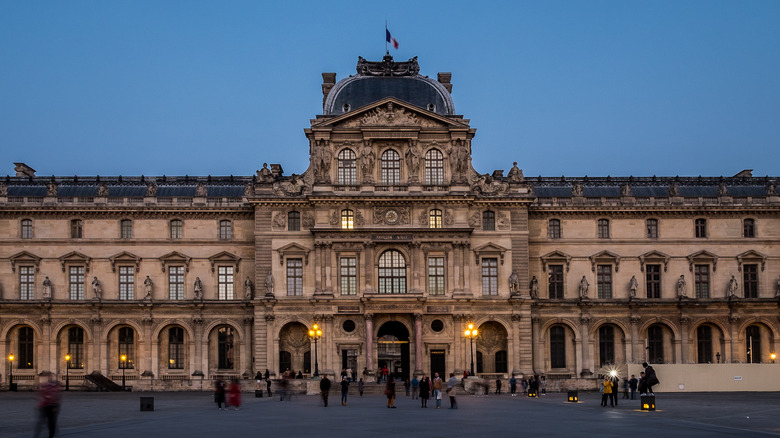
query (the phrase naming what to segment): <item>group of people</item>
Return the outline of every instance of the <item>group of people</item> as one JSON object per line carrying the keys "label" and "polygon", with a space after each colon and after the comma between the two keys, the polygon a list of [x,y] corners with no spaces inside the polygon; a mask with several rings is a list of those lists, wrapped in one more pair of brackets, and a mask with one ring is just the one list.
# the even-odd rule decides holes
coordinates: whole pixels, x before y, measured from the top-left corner
{"label": "group of people", "polygon": [[231,408],[239,411],[241,404],[241,385],[237,379],[232,379],[229,387],[223,379],[215,379],[214,400],[217,405],[219,410],[223,410],[223,404],[225,409]]}
{"label": "group of people", "polygon": [[[638,380],[635,375],[631,375],[631,378],[624,378],[622,383],[623,399],[635,400],[637,391],[639,391],[641,396],[649,395],[653,395],[652,387],[660,383],[653,367],[646,362],[642,364],[644,371],[640,373]],[[606,407],[608,400],[612,408],[618,405],[617,393],[620,380],[616,375],[609,375],[604,378],[599,387],[602,397],[601,406]]]}
{"label": "group of people", "polygon": [[[547,382],[545,376],[534,375],[526,379],[520,379],[520,383],[523,391],[523,395],[529,395],[538,396],[539,394],[546,395]],[[513,374],[509,380],[511,397],[517,395],[518,380]],[[501,384],[500,378],[496,380],[496,389],[495,394],[500,394]]]}

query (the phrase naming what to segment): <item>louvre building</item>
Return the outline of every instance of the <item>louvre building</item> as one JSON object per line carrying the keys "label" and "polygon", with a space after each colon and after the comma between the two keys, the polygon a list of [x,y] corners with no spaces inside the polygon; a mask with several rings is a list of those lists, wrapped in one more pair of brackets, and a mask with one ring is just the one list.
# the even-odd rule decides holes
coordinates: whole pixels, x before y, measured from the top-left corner
{"label": "louvre building", "polygon": [[[268,369],[274,377],[286,370],[338,374],[347,367],[371,382],[382,365],[401,376],[471,370],[493,379],[534,373],[546,376],[551,387],[593,384],[605,367],[641,363],[766,363],[780,340],[778,297],[780,281],[780,202],[774,177],[753,177],[749,170],[730,177],[528,177],[511,161],[505,170],[473,169],[471,156],[490,153],[479,145],[469,120],[455,111],[450,73],[439,73],[436,80],[422,74],[416,58],[398,63],[388,54],[378,63],[359,58],[356,74],[337,81],[335,73],[322,74],[323,109],[305,130],[311,164],[303,174],[285,175],[281,164],[262,164],[253,176],[38,176],[31,166],[15,162],[15,175],[0,179],[0,351],[5,359],[0,372],[5,387],[10,370],[19,386],[33,385],[44,370],[71,379],[71,387],[95,372],[118,382],[123,372],[135,388],[197,389],[211,378],[249,378]],[[463,336],[469,323],[479,330],[476,340]],[[315,323],[323,332],[316,342],[307,334]]]}

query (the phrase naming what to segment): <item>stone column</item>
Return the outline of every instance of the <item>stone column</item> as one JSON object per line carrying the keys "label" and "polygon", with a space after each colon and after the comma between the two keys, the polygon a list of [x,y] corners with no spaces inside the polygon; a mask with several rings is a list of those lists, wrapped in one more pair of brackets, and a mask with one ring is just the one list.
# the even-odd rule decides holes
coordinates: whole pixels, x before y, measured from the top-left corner
{"label": "stone column", "polygon": [[582,360],[581,365],[581,377],[589,377],[593,374],[590,368],[591,364],[591,359],[589,353],[589,348],[590,344],[589,339],[589,333],[590,317],[583,316],[580,318],[581,352],[581,356]]}
{"label": "stone column", "polygon": [[529,372],[537,372],[542,373],[547,370],[544,361],[545,355],[545,340],[544,335],[541,331],[540,326],[540,317],[531,317],[532,332],[531,339],[532,339],[534,355],[533,356],[533,369]]}
{"label": "stone column", "polygon": [[[51,320],[46,314],[40,318],[42,329],[41,356],[39,364],[42,369],[52,371],[58,375],[57,370],[60,370],[60,365],[53,359],[56,354],[56,336],[52,339],[51,324]],[[6,343],[6,352],[1,357],[7,357],[8,352]]]}
{"label": "stone column", "polygon": [[[640,340],[639,333],[639,328],[640,318],[636,316],[632,316],[629,318],[630,326],[630,356],[629,360],[634,363],[639,363],[644,362],[644,355],[640,358],[640,348],[639,344]],[[641,362],[637,359],[642,359]]]}
{"label": "stone column", "polygon": [[190,368],[193,372],[199,371],[205,375],[208,370],[206,363],[203,359],[203,319],[199,316],[192,317],[192,322],[194,339],[192,339],[194,347],[193,355],[190,360]]}
{"label": "stone column", "polygon": [[462,273],[463,279],[463,288],[465,292],[471,293],[470,270],[470,260],[471,260],[469,252],[470,244],[467,240],[462,246],[463,256],[463,269]]}
{"label": "stone column", "polygon": [[323,262],[324,264],[325,282],[324,291],[328,293],[333,293],[332,276],[332,266],[338,266],[335,260],[335,253],[332,249],[332,244],[328,243],[325,247],[325,254]]}
{"label": "stone column", "polygon": [[373,354],[373,314],[369,313],[364,314],[366,335],[366,367],[369,372],[373,373],[376,371],[374,367]]}
{"label": "stone column", "polygon": [[329,374],[333,375],[340,379],[341,366],[338,362],[340,358],[339,352],[336,351],[335,346],[334,317],[333,315],[322,315],[323,330],[325,339],[321,344],[322,349],[320,351],[320,356],[323,360],[322,363],[325,364],[325,371]]}
{"label": "stone column", "polygon": [[323,263],[324,265],[323,256],[323,249],[322,251],[323,244],[317,241],[314,245],[314,268],[315,272],[314,275],[315,281],[314,288],[315,286],[314,294],[320,294],[323,289]]}
{"label": "stone column", "polygon": [[682,316],[679,318],[680,328],[680,340],[681,342],[679,359],[680,357],[680,363],[684,364],[688,362],[688,352],[689,348],[688,331],[688,325],[690,321],[690,318],[686,316]]}
{"label": "stone column", "polygon": [[374,263],[374,252],[376,244],[370,241],[364,243],[366,255],[365,260],[365,270],[364,274],[365,284],[365,288],[364,293],[371,293],[375,292],[373,287]]}
{"label": "stone column", "polygon": [[459,292],[463,289],[460,282],[461,260],[460,243],[453,243],[454,254],[453,261],[453,274],[451,277],[453,280],[453,290]]}
{"label": "stone column", "polygon": [[277,350],[274,345],[275,329],[274,320],[275,322],[275,315],[267,313],[264,318],[265,320],[265,338],[258,338],[257,340],[258,344],[265,344],[266,359],[264,368],[269,369],[278,378],[283,371],[277,369],[279,363],[277,359]]}
{"label": "stone column", "polygon": [[456,369],[458,364],[463,364],[465,369],[469,369],[468,365],[468,361],[466,357],[466,348],[462,342],[466,339],[463,335],[464,328],[463,323],[464,316],[460,314],[453,314],[453,321],[454,335],[452,352],[454,367]]}
{"label": "stone column", "polygon": [[[734,362],[734,358],[739,358],[739,331],[738,333],[739,325],[739,317],[734,314],[728,316],[728,318],[730,325],[730,342],[728,346],[724,346],[724,351],[721,352],[721,363],[729,363]],[[745,342],[748,342],[747,337]]]}
{"label": "stone column", "polygon": [[[135,369],[139,375],[146,371],[153,371],[152,364],[152,360],[150,352],[142,352],[140,360],[136,360]],[[144,327],[144,338],[150,340],[152,336],[152,327],[154,323],[154,319],[151,315],[142,318],[142,323]],[[109,354],[109,371],[111,368],[111,359]],[[160,377],[156,374],[155,372],[155,377]]]}
{"label": "stone column", "polygon": [[521,359],[520,351],[521,349],[520,345],[521,341],[520,334],[520,322],[522,318],[519,314],[511,314],[511,328],[512,332],[510,336],[511,344],[509,347],[509,357],[510,361],[508,369],[511,374],[517,374],[521,373],[522,366],[520,365]]}
{"label": "stone column", "polygon": [[414,314],[415,330],[415,365],[414,374],[419,376],[422,372],[422,356],[423,352],[422,343],[422,326],[423,314]]}

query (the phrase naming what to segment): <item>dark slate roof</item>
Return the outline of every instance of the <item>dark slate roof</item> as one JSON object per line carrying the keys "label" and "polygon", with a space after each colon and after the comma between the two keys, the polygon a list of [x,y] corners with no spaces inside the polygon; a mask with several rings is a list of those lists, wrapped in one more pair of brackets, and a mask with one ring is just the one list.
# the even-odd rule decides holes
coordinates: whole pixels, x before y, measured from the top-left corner
{"label": "dark slate roof", "polygon": [[333,115],[339,115],[349,111],[360,108],[387,97],[393,97],[423,109],[430,109],[437,114],[449,115],[453,113],[450,103],[446,101],[446,97],[437,87],[432,84],[433,80],[421,77],[352,77],[347,79],[348,82],[333,91],[333,99],[329,101],[325,109],[326,114]]}
{"label": "dark slate roof", "polygon": [[109,197],[116,197],[120,198],[125,197],[143,197],[146,195],[147,187],[145,186],[109,186]]}
{"label": "dark slate roof", "polygon": [[156,193],[157,197],[194,197],[196,192],[196,186],[158,186],[158,189]]}
{"label": "dark slate roof", "polygon": [[669,190],[668,186],[632,186],[631,188],[632,196],[639,197],[669,197]]}
{"label": "dark slate roof", "polygon": [[761,197],[766,196],[766,187],[762,186],[727,186],[728,194],[734,197]]}
{"label": "dark slate roof", "polygon": [[61,197],[93,197],[97,195],[98,186],[68,186],[60,185],[57,191],[57,195]]}
{"label": "dark slate roof", "polygon": [[46,196],[48,191],[46,186],[18,186],[12,185],[8,187],[8,196],[21,197],[41,197]]}
{"label": "dark slate roof", "polygon": [[583,196],[588,197],[620,197],[621,195],[620,187],[598,186],[593,187],[585,186],[583,189]]}
{"label": "dark slate roof", "polygon": [[207,186],[207,191],[208,197],[227,197],[238,198],[243,197],[245,188],[244,186]]}
{"label": "dark slate roof", "polygon": [[541,187],[536,187],[534,190],[534,195],[538,197],[571,197],[572,193],[571,187],[549,187],[543,186]]}
{"label": "dark slate roof", "polygon": [[679,189],[680,196],[687,197],[718,197],[718,189],[717,184],[713,186],[680,186]]}

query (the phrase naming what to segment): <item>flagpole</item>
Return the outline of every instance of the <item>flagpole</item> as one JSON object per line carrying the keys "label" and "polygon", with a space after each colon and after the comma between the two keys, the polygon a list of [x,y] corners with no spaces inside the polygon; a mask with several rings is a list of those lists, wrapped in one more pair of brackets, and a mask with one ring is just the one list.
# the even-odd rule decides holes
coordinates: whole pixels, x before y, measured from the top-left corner
{"label": "flagpole", "polygon": [[[390,53],[387,47],[387,36],[385,39],[385,44],[386,54]],[[386,36],[387,34],[387,21],[386,19],[385,27],[386,31]]]}

